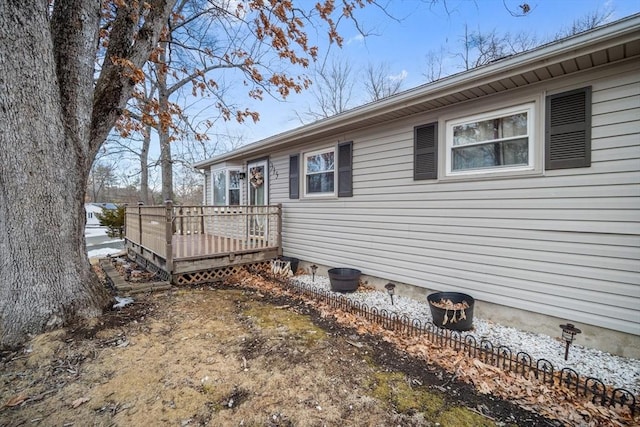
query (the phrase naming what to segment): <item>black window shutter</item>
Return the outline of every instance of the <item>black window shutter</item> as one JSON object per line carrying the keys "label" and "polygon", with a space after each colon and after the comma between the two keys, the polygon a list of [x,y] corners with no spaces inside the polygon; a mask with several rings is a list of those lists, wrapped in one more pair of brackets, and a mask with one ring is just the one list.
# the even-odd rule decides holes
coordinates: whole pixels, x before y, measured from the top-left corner
{"label": "black window shutter", "polygon": [[546,124],[545,169],[561,169],[568,168],[589,167],[591,162],[591,87],[587,87],[546,97]]}
{"label": "black window shutter", "polygon": [[438,158],[437,154],[438,148],[437,127],[437,123],[436,122],[421,126],[414,127],[414,180],[437,179],[438,176],[437,171]]}
{"label": "black window shutter", "polygon": [[299,155],[290,155],[289,168],[289,199],[299,199],[299,180]]}
{"label": "black window shutter", "polygon": [[353,142],[345,142],[338,144],[338,197],[353,197],[352,168],[352,156]]}

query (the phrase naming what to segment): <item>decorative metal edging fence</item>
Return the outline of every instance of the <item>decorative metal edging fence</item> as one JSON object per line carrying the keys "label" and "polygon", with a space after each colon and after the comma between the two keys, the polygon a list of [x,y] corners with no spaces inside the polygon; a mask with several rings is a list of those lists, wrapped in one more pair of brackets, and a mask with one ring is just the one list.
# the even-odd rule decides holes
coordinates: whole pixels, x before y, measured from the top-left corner
{"label": "decorative metal edging fence", "polygon": [[287,280],[281,280],[274,278],[293,292],[324,302],[333,308],[357,315],[388,330],[407,336],[426,336],[429,341],[460,351],[487,364],[527,378],[532,372],[536,379],[551,385],[563,385],[577,396],[589,398],[592,403],[607,406],[618,405],[629,408],[633,417],[639,408],[637,400],[633,393],[623,388],[609,388],[598,378],[580,376],[574,369],[566,368],[556,371],[550,361],[545,359],[535,359],[525,352],[514,353],[508,346],[495,346],[490,341],[483,339],[479,342],[474,336],[440,328],[431,322],[426,322],[393,313],[353,301],[344,296],[308,285],[293,283]]}

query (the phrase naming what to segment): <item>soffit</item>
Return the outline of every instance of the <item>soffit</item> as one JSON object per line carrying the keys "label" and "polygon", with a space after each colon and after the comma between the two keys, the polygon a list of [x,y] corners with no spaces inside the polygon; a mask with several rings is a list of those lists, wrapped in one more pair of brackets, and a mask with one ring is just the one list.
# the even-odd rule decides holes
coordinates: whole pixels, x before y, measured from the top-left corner
{"label": "soffit", "polygon": [[444,95],[435,95],[420,102],[378,115],[372,115],[359,121],[355,127],[345,127],[344,131],[378,124],[415,114],[427,112],[436,109],[488,96],[545,81],[580,72],[611,63],[639,56],[640,52],[640,40],[634,40],[619,46],[610,47],[573,58],[569,58],[553,63],[546,62],[539,67],[482,84],[472,84],[453,93]]}

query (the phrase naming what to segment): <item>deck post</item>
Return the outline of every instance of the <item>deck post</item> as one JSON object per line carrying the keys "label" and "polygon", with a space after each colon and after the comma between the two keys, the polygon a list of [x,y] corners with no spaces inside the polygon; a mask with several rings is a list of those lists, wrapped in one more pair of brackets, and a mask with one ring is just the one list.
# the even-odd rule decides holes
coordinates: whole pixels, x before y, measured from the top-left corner
{"label": "deck post", "polygon": [[166,250],[165,248],[166,258],[166,264],[167,272],[169,275],[169,282],[172,283],[173,261],[173,252],[172,248],[173,230],[173,207],[172,200],[166,200],[165,203],[166,211],[165,234]]}
{"label": "deck post", "polygon": [[122,228],[122,232],[124,236],[125,240],[127,237],[127,217],[128,217],[127,213],[128,207],[128,203],[124,203],[125,214],[124,217],[124,223]]}
{"label": "deck post", "polygon": [[202,206],[200,206],[200,233],[203,234],[204,234],[205,230],[204,209],[204,207]]}
{"label": "deck post", "polygon": [[142,247],[143,243],[142,241],[143,235],[142,222],[142,207],[144,203],[140,201],[139,201],[137,205],[138,205],[138,224],[139,238],[137,244],[138,242],[139,247]]}
{"label": "deck post", "polygon": [[277,205],[277,229],[278,227],[277,234],[277,235],[278,256],[282,256],[283,254],[282,241],[282,204],[280,203],[278,204]]}

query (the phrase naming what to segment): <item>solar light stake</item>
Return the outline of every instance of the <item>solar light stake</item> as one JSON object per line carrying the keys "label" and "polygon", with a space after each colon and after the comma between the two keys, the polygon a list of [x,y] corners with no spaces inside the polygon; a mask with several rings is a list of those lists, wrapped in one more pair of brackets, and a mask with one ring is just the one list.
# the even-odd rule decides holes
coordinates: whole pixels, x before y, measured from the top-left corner
{"label": "solar light stake", "polygon": [[565,355],[564,359],[567,360],[568,358],[569,348],[570,344],[574,341],[576,335],[581,333],[581,330],[577,328],[571,323],[561,324],[560,326],[562,329],[562,339],[566,341]]}
{"label": "solar light stake", "polygon": [[390,297],[392,305],[394,305],[393,298],[394,293],[396,285],[390,282],[386,284],[385,287]]}
{"label": "solar light stake", "polygon": [[312,281],[315,282],[315,274],[318,268],[318,266],[314,264],[310,266],[312,273]]}

